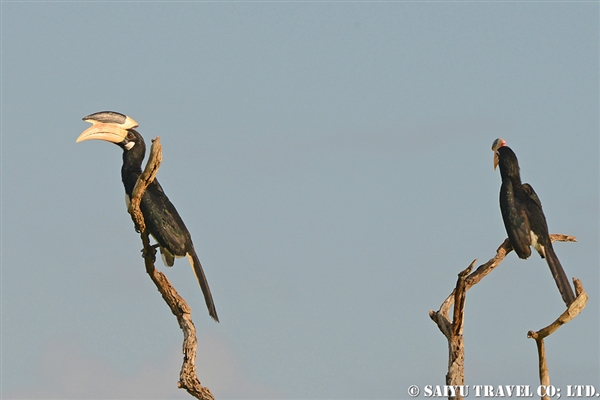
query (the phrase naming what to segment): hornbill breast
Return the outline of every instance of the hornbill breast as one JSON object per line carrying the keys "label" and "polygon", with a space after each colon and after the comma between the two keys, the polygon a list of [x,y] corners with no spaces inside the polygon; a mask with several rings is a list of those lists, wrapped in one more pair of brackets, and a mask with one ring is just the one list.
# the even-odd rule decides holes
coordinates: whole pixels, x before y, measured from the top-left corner
{"label": "hornbill breast", "polygon": [[[173,265],[173,256],[178,257],[188,256],[189,261],[203,292],[210,315],[218,322],[218,318],[208,283],[194,248],[190,234],[182,219],[156,179],[147,188],[141,200],[140,207],[148,231],[158,243],[167,265]],[[78,137],[77,142],[94,139],[108,141],[116,144],[123,149],[123,162],[121,170],[121,175],[127,198],[131,197],[135,185],[142,171],[142,162],[144,158],[146,147],[142,136],[134,129],[139,125],[133,119],[121,113],[106,111],[90,115],[82,119],[93,124]]]}

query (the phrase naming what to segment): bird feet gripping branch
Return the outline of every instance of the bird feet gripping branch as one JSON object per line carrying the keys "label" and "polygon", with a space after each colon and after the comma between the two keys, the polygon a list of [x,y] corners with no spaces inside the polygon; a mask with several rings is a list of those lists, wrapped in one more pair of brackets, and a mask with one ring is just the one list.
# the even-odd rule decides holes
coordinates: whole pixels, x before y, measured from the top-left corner
{"label": "bird feet gripping branch", "polygon": [[142,258],[147,259],[145,258],[151,257],[151,259],[155,261],[156,257],[156,248],[160,245],[156,244],[155,244],[153,245],[146,246],[140,250],[142,257]]}

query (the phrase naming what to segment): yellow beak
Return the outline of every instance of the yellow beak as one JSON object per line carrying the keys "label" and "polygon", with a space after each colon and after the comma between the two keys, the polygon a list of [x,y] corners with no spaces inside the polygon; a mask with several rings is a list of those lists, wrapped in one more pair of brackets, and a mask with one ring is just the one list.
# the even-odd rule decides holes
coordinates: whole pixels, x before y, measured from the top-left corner
{"label": "yellow beak", "polygon": [[128,116],[124,123],[120,124],[100,122],[92,120],[86,120],[87,122],[91,122],[93,125],[80,134],[76,141],[78,143],[87,140],[103,140],[115,143],[121,143],[127,136],[128,130],[138,126],[137,122]]}
{"label": "yellow beak", "polygon": [[127,135],[127,130],[124,129],[114,124],[100,123],[96,123],[91,127],[82,132],[75,142],[78,143],[87,140],[103,140],[108,141],[114,143],[119,143],[123,141]]}
{"label": "yellow beak", "polygon": [[505,140],[501,138],[498,138],[493,142],[492,147],[492,151],[494,151],[494,170],[496,169],[499,163],[498,153],[497,150],[501,147],[507,144]]}

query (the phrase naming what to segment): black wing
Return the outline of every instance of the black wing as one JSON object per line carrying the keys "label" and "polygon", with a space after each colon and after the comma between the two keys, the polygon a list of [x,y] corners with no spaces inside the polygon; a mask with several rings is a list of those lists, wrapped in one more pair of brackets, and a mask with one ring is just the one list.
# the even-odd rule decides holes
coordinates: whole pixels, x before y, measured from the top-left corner
{"label": "black wing", "polygon": [[540,200],[533,188],[530,184],[526,183],[525,183],[521,185],[521,186],[524,191],[533,202],[539,207],[540,211],[542,210],[542,205]]}
{"label": "black wing", "polygon": [[[539,198],[531,185],[525,183],[521,185],[526,204],[526,209],[529,219],[530,229],[537,237],[537,241],[541,246],[546,247],[551,246],[551,242],[549,236],[549,232],[545,216],[543,211],[541,202]],[[545,256],[544,252],[539,247],[537,249],[543,259]]]}
{"label": "black wing", "polygon": [[526,183],[521,186],[528,197],[527,211],[529,215],[531,230],[537,237],[537,242],[536,249],[542,258],[545,258],[551,271],[552,275],[564,301],[567,307],[575,300],[575,295],[571,286],[568,278],[554,250],[550,237],[546,219],[542,209],[541,201],[531,185]]}
{"label": "black wing", "polygon": [[163,191],[156,180],[149,185],[142,199],[140,206],[148,230],[156,240],[160,246],[166,249],[173,255],[177,257],[181,257],[185,256],[188,250],[188,243],[191,243],[191,238],[187,229],[183,221],[175,208]]}
{"label": "black wing", "polygon": [[523,192],[513,185],[512,181],[507,179],[503,181],[500,193],[500,207],[505,227],[512,246],[515,252],[520,258],[525,259],[529,257],[531,253],[530,246],[531,241],[530,232],[530,225],[527,213],[526,203]]}

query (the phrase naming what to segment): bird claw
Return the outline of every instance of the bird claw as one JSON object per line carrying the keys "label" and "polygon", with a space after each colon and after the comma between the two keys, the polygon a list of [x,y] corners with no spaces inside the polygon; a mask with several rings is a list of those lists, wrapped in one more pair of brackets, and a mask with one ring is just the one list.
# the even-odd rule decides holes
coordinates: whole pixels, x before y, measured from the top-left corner
{"label": "bird claw", "polygon": [[[149,245],[148,249],[152,249],[149,253],[157,254],[156,253],[156,248],[160,247],[159,246],[158,242],[157,244],[151,245]],[[146,258],[146,257],[148,254],[148,252],[146,252],[146,248],[144,248],[140,250],[142,254],[142,258]]]}

